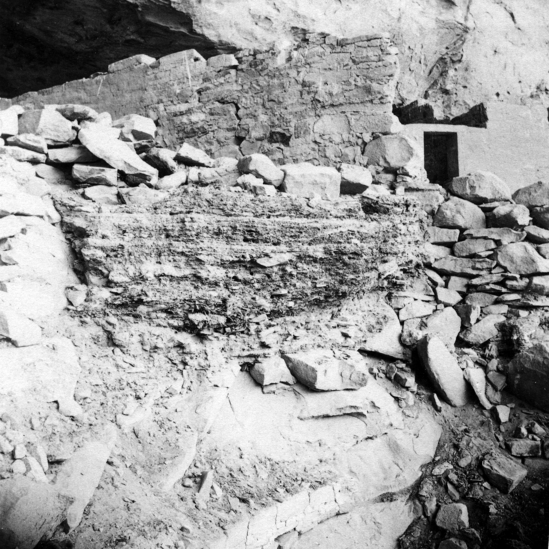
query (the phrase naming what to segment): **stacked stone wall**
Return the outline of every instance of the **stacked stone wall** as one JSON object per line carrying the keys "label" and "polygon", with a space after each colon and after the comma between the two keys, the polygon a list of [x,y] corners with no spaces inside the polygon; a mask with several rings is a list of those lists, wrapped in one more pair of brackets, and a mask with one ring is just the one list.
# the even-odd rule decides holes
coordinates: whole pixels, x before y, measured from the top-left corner
{"label": "stacked stone wall", "polygon": [[315,160],[323,164],[345,162],[365,164],[367,159],[362,156],[364,141],[370,139],[372,133],[389,133],[393,124],[392,105],[398,73],[398,52],[386,36],[378,35],[341,40],[326,35],[308,35],[287,52],[246,50],[239,53],[233,63],[222,56],[205,61],[196,51],[190,50],[164,57],[151,64],[143,63],[124,69],[69,83],[38,92],[29,93],[14,99],[13,104],[31,104],[35,106],[64,103],[79,103],[120,116],[130,113],[137,113],[152,117],[157,122],[162,140],[170,147],[185,141],[201,148],[215,156],[235,156],[261,151],[280,163]]}

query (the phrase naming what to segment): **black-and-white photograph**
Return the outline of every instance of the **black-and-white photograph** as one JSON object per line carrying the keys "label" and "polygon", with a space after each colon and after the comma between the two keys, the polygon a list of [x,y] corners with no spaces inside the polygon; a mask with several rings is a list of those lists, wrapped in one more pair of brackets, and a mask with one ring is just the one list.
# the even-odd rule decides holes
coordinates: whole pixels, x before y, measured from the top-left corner
{"label": "black-and-white photograph", "polygon": [[549,549],[549,0],[0,0],[0,549]]}

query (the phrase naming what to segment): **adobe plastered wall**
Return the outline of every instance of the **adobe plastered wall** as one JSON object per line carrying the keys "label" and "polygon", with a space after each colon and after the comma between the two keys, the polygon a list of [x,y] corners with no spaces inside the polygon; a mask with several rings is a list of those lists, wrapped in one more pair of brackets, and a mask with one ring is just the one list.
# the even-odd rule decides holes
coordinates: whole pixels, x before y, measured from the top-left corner
{"label": "adobe plastered wall", "polygon": [[279,162],[315,160],[325,164],[343,161],[365,163],[361,155],[364,138],[373,132],[390,133],[393,123],[392,106],[398,74],[398,52],[387,37],[379,35],[340,40],[328,35],[307,35],[283,55],[278,51],[253,52],[247,49],[238,55],[240,66],[214,69],[194,49],[164,57],[152,64],[72,82],[42,91],[29,93],[15,99],[13,103],[36,105],[66,103],[82,103],[117,116],[132,113],[147,115],[158,121],[165,144],[172,147],[186,140],[216,156],[235,156],[261,151]]}
{"label": "adobe plastered wall", "polygon": [[487,103],[488,120],[487,128],[477,128],[462,126],[431,124],[412,124],[404,126],[402,132],[417,139],[423,149],[424,132],[453,132],[458,134],[459,171],[461,175],[480,170],[493,172],[507,182],[513,192],[519,188],[532,184],[540,180],[549,181],[549,125],[546,108],[540,105],[531,107],[501,103]]}

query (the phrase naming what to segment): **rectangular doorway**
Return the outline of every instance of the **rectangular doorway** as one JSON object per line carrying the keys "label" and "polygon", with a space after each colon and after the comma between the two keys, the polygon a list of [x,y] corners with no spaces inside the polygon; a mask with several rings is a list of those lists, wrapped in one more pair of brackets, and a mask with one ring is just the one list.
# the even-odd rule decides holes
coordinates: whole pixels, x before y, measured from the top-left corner
{"label": "rectangular doorway", "polygon": [[424,165],[429,181],[432,183],[444,184],[449,182],[455,177],[459,176],[458,138],[457,133],[451,132],[424,132]]}

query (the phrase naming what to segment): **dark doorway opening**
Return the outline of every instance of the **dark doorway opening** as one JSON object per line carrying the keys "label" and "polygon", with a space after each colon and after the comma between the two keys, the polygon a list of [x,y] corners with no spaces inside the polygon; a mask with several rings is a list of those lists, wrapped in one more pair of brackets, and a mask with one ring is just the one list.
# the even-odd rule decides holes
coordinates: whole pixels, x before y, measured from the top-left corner
{"label": "dark doorway opening", "polygon": [[432,183],[444,184],[450,181],[455,177],[459,176],[458,147],[457,133],[447,132],[424,132],[424,156],[425,168],[429,181]]}

